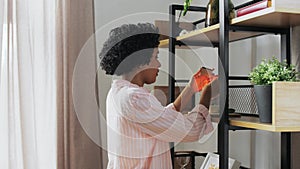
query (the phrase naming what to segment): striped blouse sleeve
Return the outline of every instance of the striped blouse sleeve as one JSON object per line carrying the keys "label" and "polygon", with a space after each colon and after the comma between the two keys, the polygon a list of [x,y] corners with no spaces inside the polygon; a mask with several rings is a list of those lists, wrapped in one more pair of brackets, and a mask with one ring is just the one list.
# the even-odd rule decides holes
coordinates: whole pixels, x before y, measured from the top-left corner
{"label": "striped blouse sleeve", "polygon": [[163,141],[170,142],[187,142],[196,141],[204,135],[212,131],[213,129],[210,117],[207,108],[204,106],[199,104],[194,107],[192,111],[185,115],[175,110],[173,104],[171,104],[165,108],[161,104],[152,94],[143,92],[136,92],[130,94],[128,100],[124,102],[126,103],[125,110],[123,115],[127,118],[132,122],[140,126],[141,130],[147,134]]}

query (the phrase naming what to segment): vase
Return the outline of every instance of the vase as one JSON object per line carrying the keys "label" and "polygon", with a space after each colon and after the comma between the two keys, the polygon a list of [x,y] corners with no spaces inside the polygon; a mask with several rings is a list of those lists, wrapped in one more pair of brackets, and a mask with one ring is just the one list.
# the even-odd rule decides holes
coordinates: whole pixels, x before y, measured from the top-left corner
{"label": "vase", "polygon": [[[206,15],[205,22],[205,27],[213,25],[219,23],[219,0],[209,0],[209,1],[207,5]],[[230,19],[233,19],[235,16],[234,6],[231,0],[228,1],[229,5],[229,13]]]}
{"label": "vase", "polygon": [[260,122],[265,123],[272,123],[272,85],[254,85],[254,89],[256,100],[258,110],[259,118]]}

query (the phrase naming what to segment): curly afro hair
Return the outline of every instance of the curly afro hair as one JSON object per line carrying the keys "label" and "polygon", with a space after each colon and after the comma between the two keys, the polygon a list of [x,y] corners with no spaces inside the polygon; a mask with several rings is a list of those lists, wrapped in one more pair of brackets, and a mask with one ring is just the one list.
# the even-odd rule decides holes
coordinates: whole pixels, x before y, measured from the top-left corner
{"label": "curly afro hair", "polygon": [[104,44],[99,56],[100,58],[100,65],[103,70],[106,71],[106,74],[113,75],[122,75],[131,71],[138,66],[148,64],[150,61],[154,48],[158,47],[159,43],[159,37],[158,28],[152,24],[148,23],[141,23],[137,24],[126,24],[111,30],[109,37]]}

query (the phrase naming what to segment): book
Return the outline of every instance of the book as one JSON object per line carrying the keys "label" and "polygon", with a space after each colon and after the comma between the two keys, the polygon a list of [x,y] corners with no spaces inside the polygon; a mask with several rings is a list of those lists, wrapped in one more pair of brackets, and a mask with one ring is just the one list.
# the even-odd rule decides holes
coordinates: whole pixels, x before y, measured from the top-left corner
{"label": "book", "polygon": [[[219,167],[219,155],[217,154],[213,154],[215,153],[208,152],[208,153],[205,159],[200,168],[201,169],[218,169]],[[231,169],[238,169],[240,168],[241,164],[240,162],[234,159],[230,158],[228,160],[228,168]]]}
{"label": "book", "polygon": [[246,6],[237,10],[237,17],[241,16],[254,12],[267,8],[271,6],[271,0],[263,0],[261,1],[260,1],[251,5]]}

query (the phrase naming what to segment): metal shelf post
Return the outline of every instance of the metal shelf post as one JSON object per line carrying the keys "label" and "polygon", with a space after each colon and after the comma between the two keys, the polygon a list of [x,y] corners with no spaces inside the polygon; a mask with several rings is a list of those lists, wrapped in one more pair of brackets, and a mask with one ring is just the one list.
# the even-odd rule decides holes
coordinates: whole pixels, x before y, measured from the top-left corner
{"label": "metal shelf post", "polygon": [[[219,20],[220,24],[219,35],[219,46],[218,50],[220,63],[219,61],[218,67],[220,84],[220,105],[221,105],[220,111],[223,112],[218,126],[218,152],[220,156],[219,165],[220,169],[228,169],[228,160],[229,154],[228,156],[229,148],[229,132],[228,107],[228,99],[229,65],[229,9],[228,0],[219,0]],[[224,70],[224,72],[221,71]]]}

